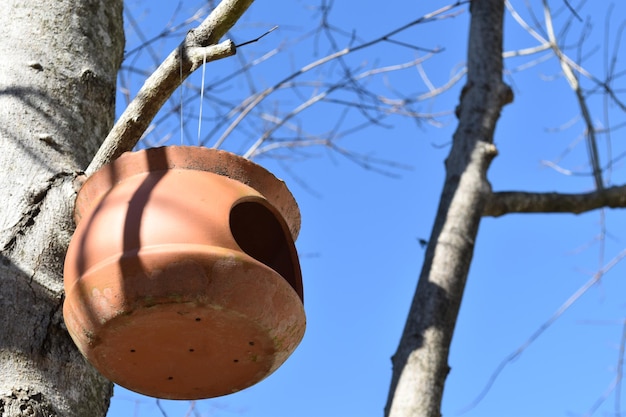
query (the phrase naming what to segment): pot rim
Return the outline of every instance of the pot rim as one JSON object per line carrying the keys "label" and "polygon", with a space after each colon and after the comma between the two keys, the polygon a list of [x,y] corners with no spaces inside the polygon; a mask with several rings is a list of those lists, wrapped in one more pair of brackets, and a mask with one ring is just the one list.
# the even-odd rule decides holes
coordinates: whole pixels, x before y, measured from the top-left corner
{"label": "pot rim", "polygon": [[77,225],[85,213],[98,203],[116,184],[131,176],[174,169],[203,171],[220,175],[240,182],[256,190],[272,204],[284,218],[295,242],[299,233],[301,222],[300,212],[296,201],[283,180],[278,178],[265,168],[245,158],[227,151],[196,146],[165,146],[124,153],[116,160],[99,169],[86,180],[77,194],[74,212],[75,221]]}

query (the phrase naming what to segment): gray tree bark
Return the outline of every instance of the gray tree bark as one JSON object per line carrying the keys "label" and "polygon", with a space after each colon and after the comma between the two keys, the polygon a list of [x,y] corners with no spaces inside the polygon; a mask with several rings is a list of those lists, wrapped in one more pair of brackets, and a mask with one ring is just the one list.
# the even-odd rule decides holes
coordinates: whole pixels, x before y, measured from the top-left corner
{"label": "gray tree bark", "polygon": [[493,144],[493,135],[502,107],[513,100],[512,91],[502,81],[502,30],[504,2],[500,0],[473,0],[470,7],[471,19],[468,50],[467,79],[457,111],[459,122],[453,137],[452,149],[445,163],[446,177],[438,209],[415,294],[397,351],[392,359],[393,373],[385,414],[392,417],[437,417],[441,415],[440,409],[444,383],[449,370],[448,353],[472,257],[480,220],[491,191],[486,175],[489,165],[497,152]]}
{"label": "gray tree bark", "polygon": [[62,269],[65,251],[74,228],[72,213],[75,194],[73,180],[88,164],[111,128],[114,116],[116,75],[123,56],[122,0],[6,0],[0,7],[0,56],[0,164],[2,171],[0,178],[0,305],[0,416],[105,416],[113,385],[99,375],[81,356],[64,328],[61,309],[63,296]]}
{"label": "gray tree bark", "polygon": [[[144,130],[113,129],[116,77],[123,57],[124,39],[122,19],[122,0],[8,0],[0,6],[0,26],[4,31],[0,40],[0,145],[0,164],[4,171],[0,178],[0,289],[0,417],[106,416],[113,386],[85,361],[69,337],[62,318],[63,286],[63,261],[74,227],[72,214],[77,190],[85,179],[84,171],[91,162],[91,171],[135,146]],[[247,9],[254,0],[223,0],[197,29],[190,32],[180,48],[186,52],[186,76],[199,66],[200,58],[218,59],[235,53],[233,42],[217,43]],[[148,123],[165,100],[182,80],[169,84],[162,73],[157,74],[156,81],[144,87],[132,116]],[[99,149],[104,156],[93,157]]]}

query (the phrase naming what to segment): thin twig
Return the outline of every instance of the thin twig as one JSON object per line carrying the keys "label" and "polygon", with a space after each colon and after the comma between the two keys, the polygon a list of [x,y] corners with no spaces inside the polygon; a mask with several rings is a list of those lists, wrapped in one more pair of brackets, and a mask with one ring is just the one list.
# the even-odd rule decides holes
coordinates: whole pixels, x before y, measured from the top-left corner
{"label": "thin twig", "polygon": [[243,155],[244,158],[251,158],[255,156],[260,146],[277,130],[290,120],[305,110],[324,99],[333,92],[345,86],[349,82],[358,81],[368,77],[391,71],[395,71],[415,66],[420,64],[424,61],[432,56],[432,53],[424,57],[419,58],[408,63],[396,65],[365,71],[360,74],[350,77],[349,81],[344,81],[333,85],[305,101],[299,105],[271,127],[265,130],[261,136],[257,140]]}
{"label": "thin twig", "polygon": [[574,92],[577,98],[583,119],[585,122],[588,153],[590,162],[592,169],[596,187],[598,190],[602,190],[604,186],[600,164],[594,125],[591,116],[590,111],[588,107],[579,82],[567,60],[564,57],[565,55],[558,46],[552,23],[552,18],[550,9],[546,0],[543,0],[544,16],[550,44],[559,61],[560,65],[571,88]]}
{"label": "thin twig", "polygon": [[525,56],[535,54],[549,49],[552,47],[548,44],[541,44],[534,47],[525,48],[511,51],[507,51],[503,53],[503,58],[509,58],[514,57]]}
{"label": "thin twig", "polygon": [[582,19],[577,12],[571,5],[568,0],[563,0],[565,4],[567,7],[576,18],[581,22],[583,21]]}
{"label": "thin twig", "polygon": [[616,375],[606,389],[582,417],[591,417],[610,396],[615,391],[615,417],[621,416],[621,388],[623,375],[624,350],[626,342],[626,320],[623,320],[622,325],[622,334],[619,349],[617,364]]}
{"label": "thin twig", "polygon": [[167,413],[166,413],[161,404],[161,401],[158,397],[156,400],[156,404],[158,408],[163,416],[164,417],[168,417]]}
{"label": "thin twig", "polygon": [[470,404],[462,409],[459,413],[464,413],[476,407],[482,401],[506,366],[515,360],[537,339],[559,318],[609,271],[623,259],[626,258],[626,250],[624,250],[615,257],[603,268],[595,273],[592,278],[585,283],[564,302],[536,331],[513,352],[503,359],[492,373],[483,389]]}
{"label": "thin twig", "polygon": [[284,88],[285,84],[289,83],[297,77],[311,70],[347,55],[366,48],[378,43],[383,42],[395,35],[415,25],[440,19],[445,18],[447,12],[465,3],[464,1],[458,1],[455,3],[441,8],[433,12],[423,16],[389,32],[384,35],[370,41],[365,42],[353,47],[347,47],[319,59],[303,67],[289,75],[277,83],[252,97],[247,103],[243,109],[217,140],[212,148],[220,148],[226,139],[236,128],[263,100],[276,91]]}
{"label": "thin twig", "polygon": [[619,349],[616,374],[616,385],[615,408],[615,416],[622,416],[621,409],[621,398],[623,377],[624,365],[624,361],[626,346],[626,320],[624,320],[622,328],[622,334]]}
{"label": "thin twig", "polygon": [[[541,44],[549,44],[549,41],[532,28],[519,14],[511,4],[509,0],[505,0],[505,4],[511,15],[517,23]],[[563,54],[561,58],[575,71],[579,73],[590,80],[595,82],[600,85],[603,85],[603,82],[594,77],[591,73],[568,57],[567,55]]]}
{"label": "thin twig", "polygon": [[237,49],[238,48],[242,46],[257,42],[264,37],[278,28],[278,26],[276,25],[261,35],[254,39],[236,45]]}

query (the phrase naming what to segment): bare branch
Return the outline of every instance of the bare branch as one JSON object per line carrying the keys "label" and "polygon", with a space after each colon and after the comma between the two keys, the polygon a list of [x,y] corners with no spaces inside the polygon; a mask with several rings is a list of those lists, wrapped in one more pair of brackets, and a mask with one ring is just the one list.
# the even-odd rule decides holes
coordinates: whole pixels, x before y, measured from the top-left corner
{"label": "bare branch", "polygon": [[251,40],[246,41],[235,46],[238,47],[244,46],[246,45],[257,42],[267,35],[272,32],[278,28],[278,26],[273,26],[272,28],[265,32],[261,35]]}
{"label": "bare branch", "polygon": [[576,77],[572,68],[565,58],[565,55],[558,46],[552,22],[551,12],[548,4],[545,0],[543,1],[544,11],[544,15],[550,44],[559,61],[560,65],[571,88],[574,92],[577,98],[583,119],[586,126],[586,135],[589,158],[593,172],[596,188],[600,190],[604,188],[600,164],[594,125],[584,96],[577,77]]}
{"label": "bare branch", "polygon": [[[379,43],[388,41],[391,37],[405,30],[418,24],[429,22],[449,17],[449,11],[466,2],[458,1],[456,3],[445,6],[433,12],[414,20],[375,39],[361,43],[357,46],[344,48],[319,59],[316,61],[306,65],[275,84],[250,98],[246,99],[246,103],[242,105],[243,109],[239,114],[226,129],[213,146],[213,148],[220,148],[224,142],[243,120],[266,98],[274,92],[282,89],[293,80],[301,75],[321,66],[347,55]],[[257,145],[252,145],[257,148],[260,144],[257,140]],[[248,154],[252,154],[249,150]]]}
{"label": "bare branch", "polygon": [[161,404],[161,400],[157,398],[156,400],[156,404],[163,417],[168,417],[167,413],[166,413]]}
{"label": "bare branch", "polygon": [[626,340],[626,320],[622,320],[622,334],[619,349],[617,364],[616,375],[606,389],[583,416],[584,417],[591,417],[609,397],[615,391],[615,416],[621,416],[621,389],[623,374],[624,351]]}
{"label": "bare branch", "polygon": [[[516,22],[542,45],[549,44],[551,43],[540,34],[531,27],[519,14],[513,7],[509,1],[510,0],[505,0],[505,4],[509,12]],[[604,84],[585,69],[579,65],[566,55],[562,53],[561,59],[563,59],[571,68],[585,77],[595,82],[600,85]]]}
{"label": "bare branch", "polygon": [[346,86],[346,84],[379,74],[403,69],[419,65],[424,61],[433,55],[428,53],[428,55],[406,63],[365,71],[346,80],[340,81],[306,100],[290,112],[277,121],[273,127],[266,129],[253,145],[242,155],[246,158],[252,158],[258,154],[258,150],[268,138],[272,136],[276,130],[303,111],[309,108],[319,102],[326,99],[328,95],[337,90]]}
{"label": "bare branch", "polygon": [[588,193],[575,194],[551,193],[507,192],[498,192],[491,195],[486,204],[483,216],[499,217],[505,214],[518,213],[569,213],[578,214],[604,207],[613,208],[626,208],[626,185],[622,185],[598,190]]}
{"label": "bare branch", "polygon": [[483,389],[473,401],[459,413],[467,412],[479,404],[491,388],[501,373],[507,365],[515,360],[537,339],[578,300],[604,276],[609,271],[623,259],[626,258],[626,249],[614,257],[610,262],[597,272],[561,305],[536,331],[513,352],[503,359],[492,374]]}
{"label": "bare branch", "polygon": [[535,54],[550,49],[550,44],[540,44],[534,47],[531,47],[518,50],[503,52],[503,58],[509,58],[514,57],[525,56]]}
{"label": "bare branch", "polygon": [[136,144],[158,111],[179,85],[205,61],[211,61],[234,55],[236,51],[234,44],[229,40],[216,44],[247,9],[254,0],[223,0],[203,22],[196,29],[189,32],[181,44],[172,52],[152,75],[147,80],[135,98],[121,116],[103,143],[98,152],[87,169],[85,174],[90,175],[103,165],[113,160],[124,152],[132,149]]}

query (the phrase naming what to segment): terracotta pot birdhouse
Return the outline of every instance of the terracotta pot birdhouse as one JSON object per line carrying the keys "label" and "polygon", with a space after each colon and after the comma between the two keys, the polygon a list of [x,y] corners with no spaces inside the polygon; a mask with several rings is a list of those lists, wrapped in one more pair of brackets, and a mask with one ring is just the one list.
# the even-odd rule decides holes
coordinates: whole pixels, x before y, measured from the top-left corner
{"label": "terracotta pot birdhouse", "polygon": [[82,353],[100,373],[115,383],[145,395],[173,399],[195,399],[219,396],[235,392],[255,384],[276,370],[296,348],[306,331],[301,273],[294,243],[300,227],[300,215],[296,202],[284,183],[263,168],[245,159],[227,152],[196,147],[181,146],[149,149],[125,154],[90,177],[78,193],[75,212],[77,227],[66,256],[64,274],[66,296],[63,311],[69,333]]}

